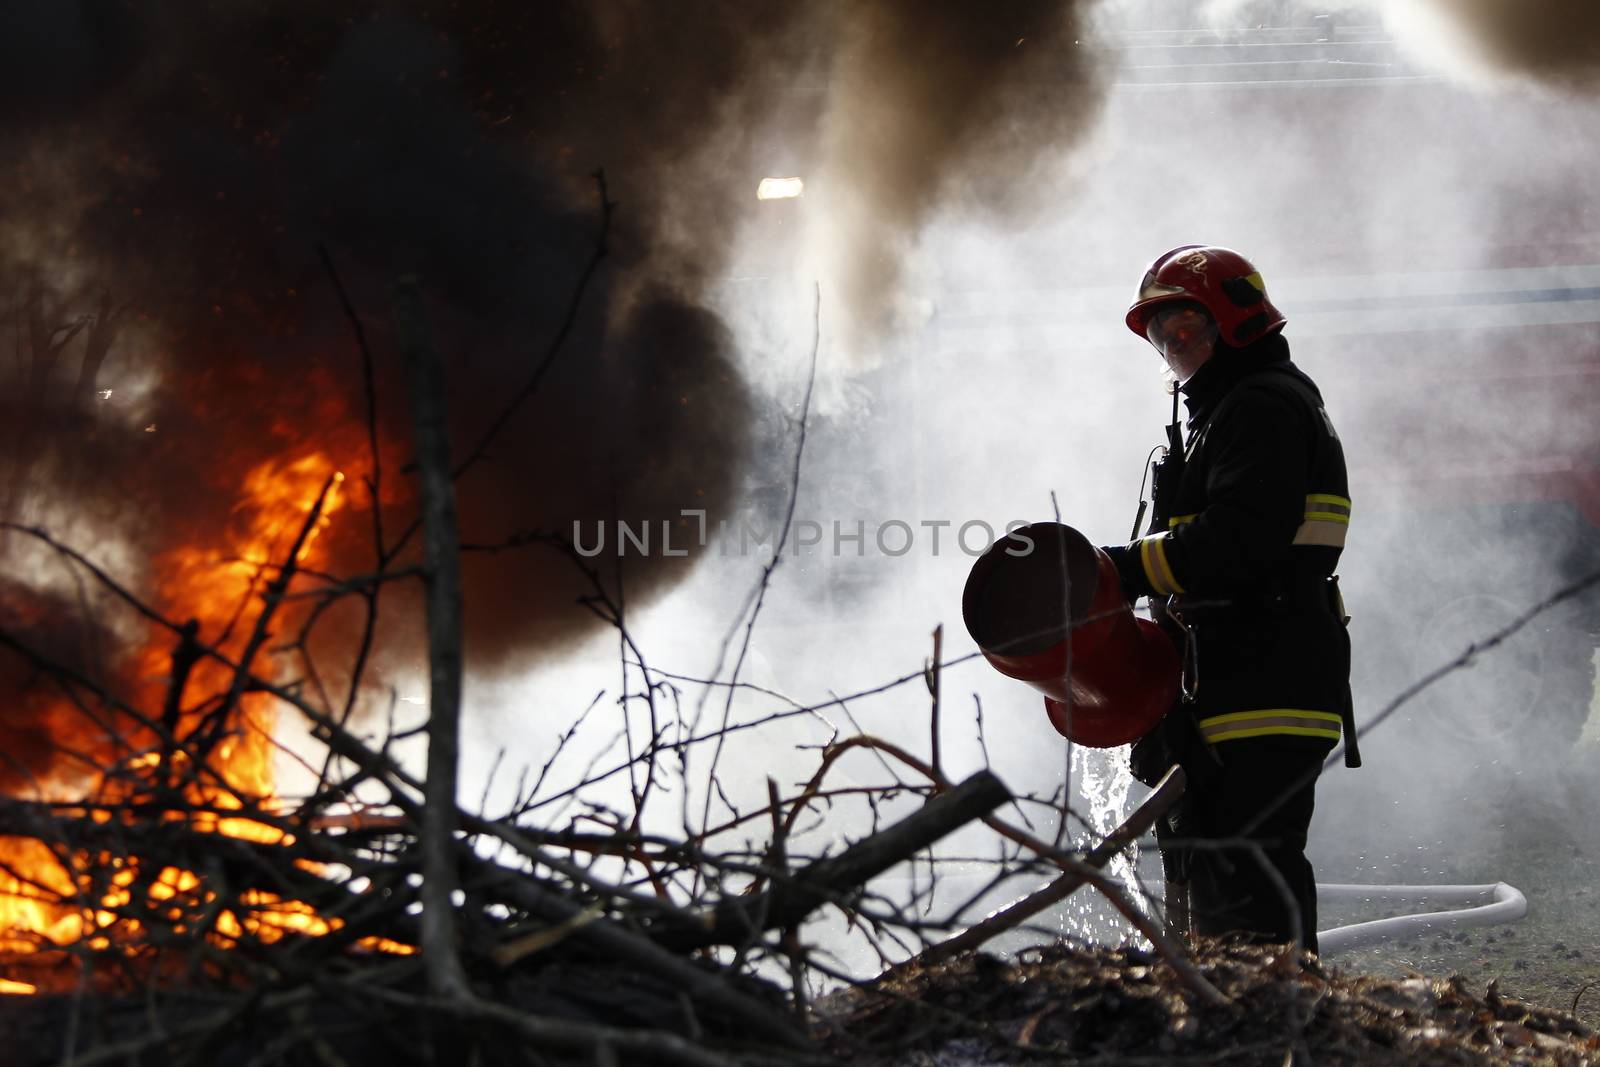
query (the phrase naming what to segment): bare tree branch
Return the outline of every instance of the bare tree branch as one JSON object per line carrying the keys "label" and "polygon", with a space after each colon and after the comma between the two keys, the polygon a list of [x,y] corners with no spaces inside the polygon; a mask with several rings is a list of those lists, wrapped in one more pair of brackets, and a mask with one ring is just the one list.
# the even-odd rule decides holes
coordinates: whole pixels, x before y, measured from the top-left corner
{"label": "bare tree branch", "polygon": [[397,341],[410,370],[422,513],[427,600],[430,691],[428,727],[428,762],[421,838],[423,885],[422,945],[431,989],[437,996],[464,998],[470,993],[456,948],[455,899],[459,886],[453,837],[455,833],[462,661],[459,541],[444,402],[445,390],[442,368],[428,330],[420,289],[415,278],[402,278],[394,293],[394,313]]}

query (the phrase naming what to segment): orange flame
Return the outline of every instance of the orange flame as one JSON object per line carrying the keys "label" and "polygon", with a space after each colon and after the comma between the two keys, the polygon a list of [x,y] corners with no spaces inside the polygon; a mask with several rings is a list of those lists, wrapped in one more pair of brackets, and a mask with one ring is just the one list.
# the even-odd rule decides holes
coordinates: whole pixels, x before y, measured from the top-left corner
{"label": "orange flame", "polygon": [[[297,566],[315,568],[320,563],[319,538],[343,503],[343,476],[326,454],[313,452],[292,460],[267,460],[248,471],[222,543],[177,547],[156,560],[156,594],[171,618],[195,620],[199,639],[236,663],[247,654],[259,660],[258,642],[251,644],[255,606],[293,552]],[[110,862],[109,884],[94,885],[90,872],[106,880],[109,857],[64,853],[34,838],[0,837],[0,956],[14,958],[80,942],[98,950],[140,941],[144,926],[129,913],[160,914],[181,931],[185,915],[199,915],[216,899],[195,873],[167,866],[149,877],[135,859]],[[282,830],[257,820],[218,814],[248,808],[273,810],[276,711],[269,693],[239,694],[217,743],[205,759],[210,775],[187,775],[186,801],[199,810],[188,819],[193,828],[269,845],[291,842]],[[318,937],[340,927],[338,919],[324,919],[304,904],[260,890],[239,895],[243,916],[225,910],[210,918],[211,937],[224,942],[249,938],[268,944],[291,932]],[[84,795],[115,800],[127,795],[129,774],[162,775],[164,762],[177,763],[185,754],[164,752],[150,730],[131,726],[116,740],[133,753],[119,760],[116,784],[103,775]],[[174,734],[187,736],[235,683],[233,670],[212,657],[193,662]],[[141,649],[136,662],[157,707],[168,685],[174,659],[169,634]],[[0,978],[0,994],[36,992],[34,983]],[[415,951],[409,946],[369,939],[369,947],[396,952]],[[258,663],[241,666],[260,672]]]}

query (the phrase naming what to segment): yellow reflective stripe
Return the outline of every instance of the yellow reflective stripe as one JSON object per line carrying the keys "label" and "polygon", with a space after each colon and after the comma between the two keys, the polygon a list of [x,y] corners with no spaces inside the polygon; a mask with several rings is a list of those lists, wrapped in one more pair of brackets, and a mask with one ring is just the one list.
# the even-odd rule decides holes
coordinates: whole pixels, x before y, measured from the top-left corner
{"label": "yellow reflective stripe", "polygon": [[1203,738],[1210,743],[1243,738],[1278,735],[1299,736],[1336,740],[1341,737],[1342,718],[1338,713],[1295,709],[1262,709],[1213,716],[1200,720],[1199,727]]}
{"label": "yellow reflective stripe", "polygon": [[1146,580],[1157,594],[1170,595],[1170,590],[1164,588],[1164,579],[1158,564],[1153,559],[1152,546],[1158,541],[1157,537],[1142,538],[1139,544],[1141,565],[1145,574]]}
{"label": "yellow reflective stripe", "polygon": [[1350,520],[1351,500],[1338,494],[1314,493],[1306,495],[1306,508],[1303,522],[1296,531],[1292,544],[1343,548],[1346,538],[1346,529]]}
{"label": "yellow reflective stripe", "polygon": [[1317,520],[1301,523],[1291,544],[1341,548],[1345,545],[1348,528],[1348,521]]}
{"label": "yellow reflective stripe", "polygon": [[1264,716],[1275,717],[1290,717],[1321,720],[1341,724],[1343,720],[1340,713],[1299,709],[1260,709],[1205,717],[1198,722],[1202,728],[1215,725],[1241,722],[1260,718]]}
{"label": "yellow reflective stripe", "polygon": [[1184,592],[1183,588],[1176,581],[1165,551],[1166,534],[1158,534],[1140,540],[1140,559],[1147,580],[1154,591],[1159,595],[1171,595]]}
{"label": "yellow reflective stripe", "polygon": [[1176,579],[1167,556],[1166,547],[1166,538],[1162,537],[1157,542],[1154,551],[1162,571],[1171,588],[1170,593],[1180,594],[1185,591],[1179,584]]}
{"label": "yellow reflective stripe", "polygon": [[1348,522],[1351,510],[1350,499],[1332,494],[1307,494],[1304,518],[1310,520],[1318,520]]}
{"label": "yellow reflective stripe", "polygon": [[1266,728],[1236,730],[1207,736],[1206,741],[1213,743],[1229,740],[1261,736],[1280,735],[1315,737],[1338,741],[1342,736],[1340,731],[1335,729],[1285,727],[1270,727]]}
{"label": "yellow reflective stripe", "polygon": [[1197,517],[1197,513],[1188,515],[1176,516],[1170,519],[1168,524],[1170,529],[1194,521]]}

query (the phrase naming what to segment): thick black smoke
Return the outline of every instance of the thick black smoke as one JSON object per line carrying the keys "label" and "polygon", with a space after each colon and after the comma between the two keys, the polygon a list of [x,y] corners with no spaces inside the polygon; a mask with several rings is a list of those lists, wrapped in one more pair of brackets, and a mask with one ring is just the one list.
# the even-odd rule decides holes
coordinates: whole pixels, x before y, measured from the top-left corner
{"label": "thick black smoke", "polygon": [[[2,82],[3,143],[18,178],[4,190],[1,259],[19,333],[17,374],[3,400],[11,408],[7,511],[116,525],[151,557],[225,530],[244,473],[266,457],[318,448],[362,470],[360,366],[316,250],[327,246],[366,317],[378,355],[389,486],[405,485],[406,404],[386,328],[390,282],[403,273],[422,277],[449,372],[457,450],[469,448],[543,357],[598,239],[600,213],[591,171],[604,165],[617,206],[608,262],[589,293],[555,374],[461,487],[464,540],[491,544],[528,529],[565,533],[574,519],[660,520],[686,507],[723,508],[743,462],[751,404],[726,329],[700,305],[700,287],[725,267],[734,187],[749,185],[736,160],[714,173],[698,160],[714,146],[737,155],[737,107],[756,107],[764,90],[750,68],[771,19],[725,3],[665,13],[649,5],[550,4],[502,15],[496,6],[287,4],[36,4],[27,10]],[[480,662],[502,662],[589,626],[571,565],[549,550],[527,549],[471,564],[468,647]],[[103,293],[122,314],[116,340],[96,374],[83,374],[86,335],[59,330],[99,307]],[[688,564],[659,554],[630,563],[629,600],[640,604]],[[362,569],[365,519],[340,522],[341,570]],[[402,489],[391,530],[405,520]]]}
{"label": "thick black smoke", "polygon": [[[593,172],[603,166],[616,207],[605,260],[552,374],[459,487],[464,541],[492,547],[524,533],[620,519],[654,528],[701,508],[714,526],[740,483],[765,416],[741,372],[741,355],[705,295],[728,271],[762,178],[776,157],[820,175],[818,206],[840,276],[843,315],[869,331],[881,326],[899,275],[895,257],[942,201],[1012,207],[1041,161],[1055,158],[1091,120],[1098,99],[1074,50],[1075,6],[1035,1],[984,11],[963,2],[793,5],[707,0],[683,3],[261,0],[232,3],[34,0],[11,5],[0,47],[0,145],[10,173],[0,187],[0,306],[6,310],[0,513],[126,547],[128,559],[159,560],[177,545],[218,545],[236,514],[241,477],[262,461],[321,449],[346,468],[349,503],[327,536],[336,573],[371,567],[361,365],[317,249],[327,248],[365,319],[376,356],[390,535],[410,519],[407,406],[387,324],[391,285],[400,274],[420,276],[448,374],[456,450],[466,452],[543,357],[597,241],[600,216]],[[468,558],[467,648],[479,666],[513,666],[591,630],[596,622],[574,602],[587,587],[557,552],[531,546]],[[695,560],[654,552],[602,567],[635,607],[669,586]],[[127,576],[154,597],[155,573]]]}

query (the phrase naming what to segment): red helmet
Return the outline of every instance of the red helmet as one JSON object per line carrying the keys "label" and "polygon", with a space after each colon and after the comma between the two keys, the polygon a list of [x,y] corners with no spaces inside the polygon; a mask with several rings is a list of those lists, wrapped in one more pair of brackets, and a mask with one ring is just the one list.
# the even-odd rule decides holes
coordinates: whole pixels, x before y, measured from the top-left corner
{"label": "red helmet", "polygon": [[1216,246],[1186,245],[1172,250],[1155,259],[1145,274],[1137,296],[1125,319],[1130,329],[1144,338],[1150,314],[1161,305],[1179,301],[1193,301],[1203,305],[1216,321],[1223,342],[1239,348],[1281,329],[1287,320],[1268,299],[1260,273],[1247,259],[1231,249]]}

